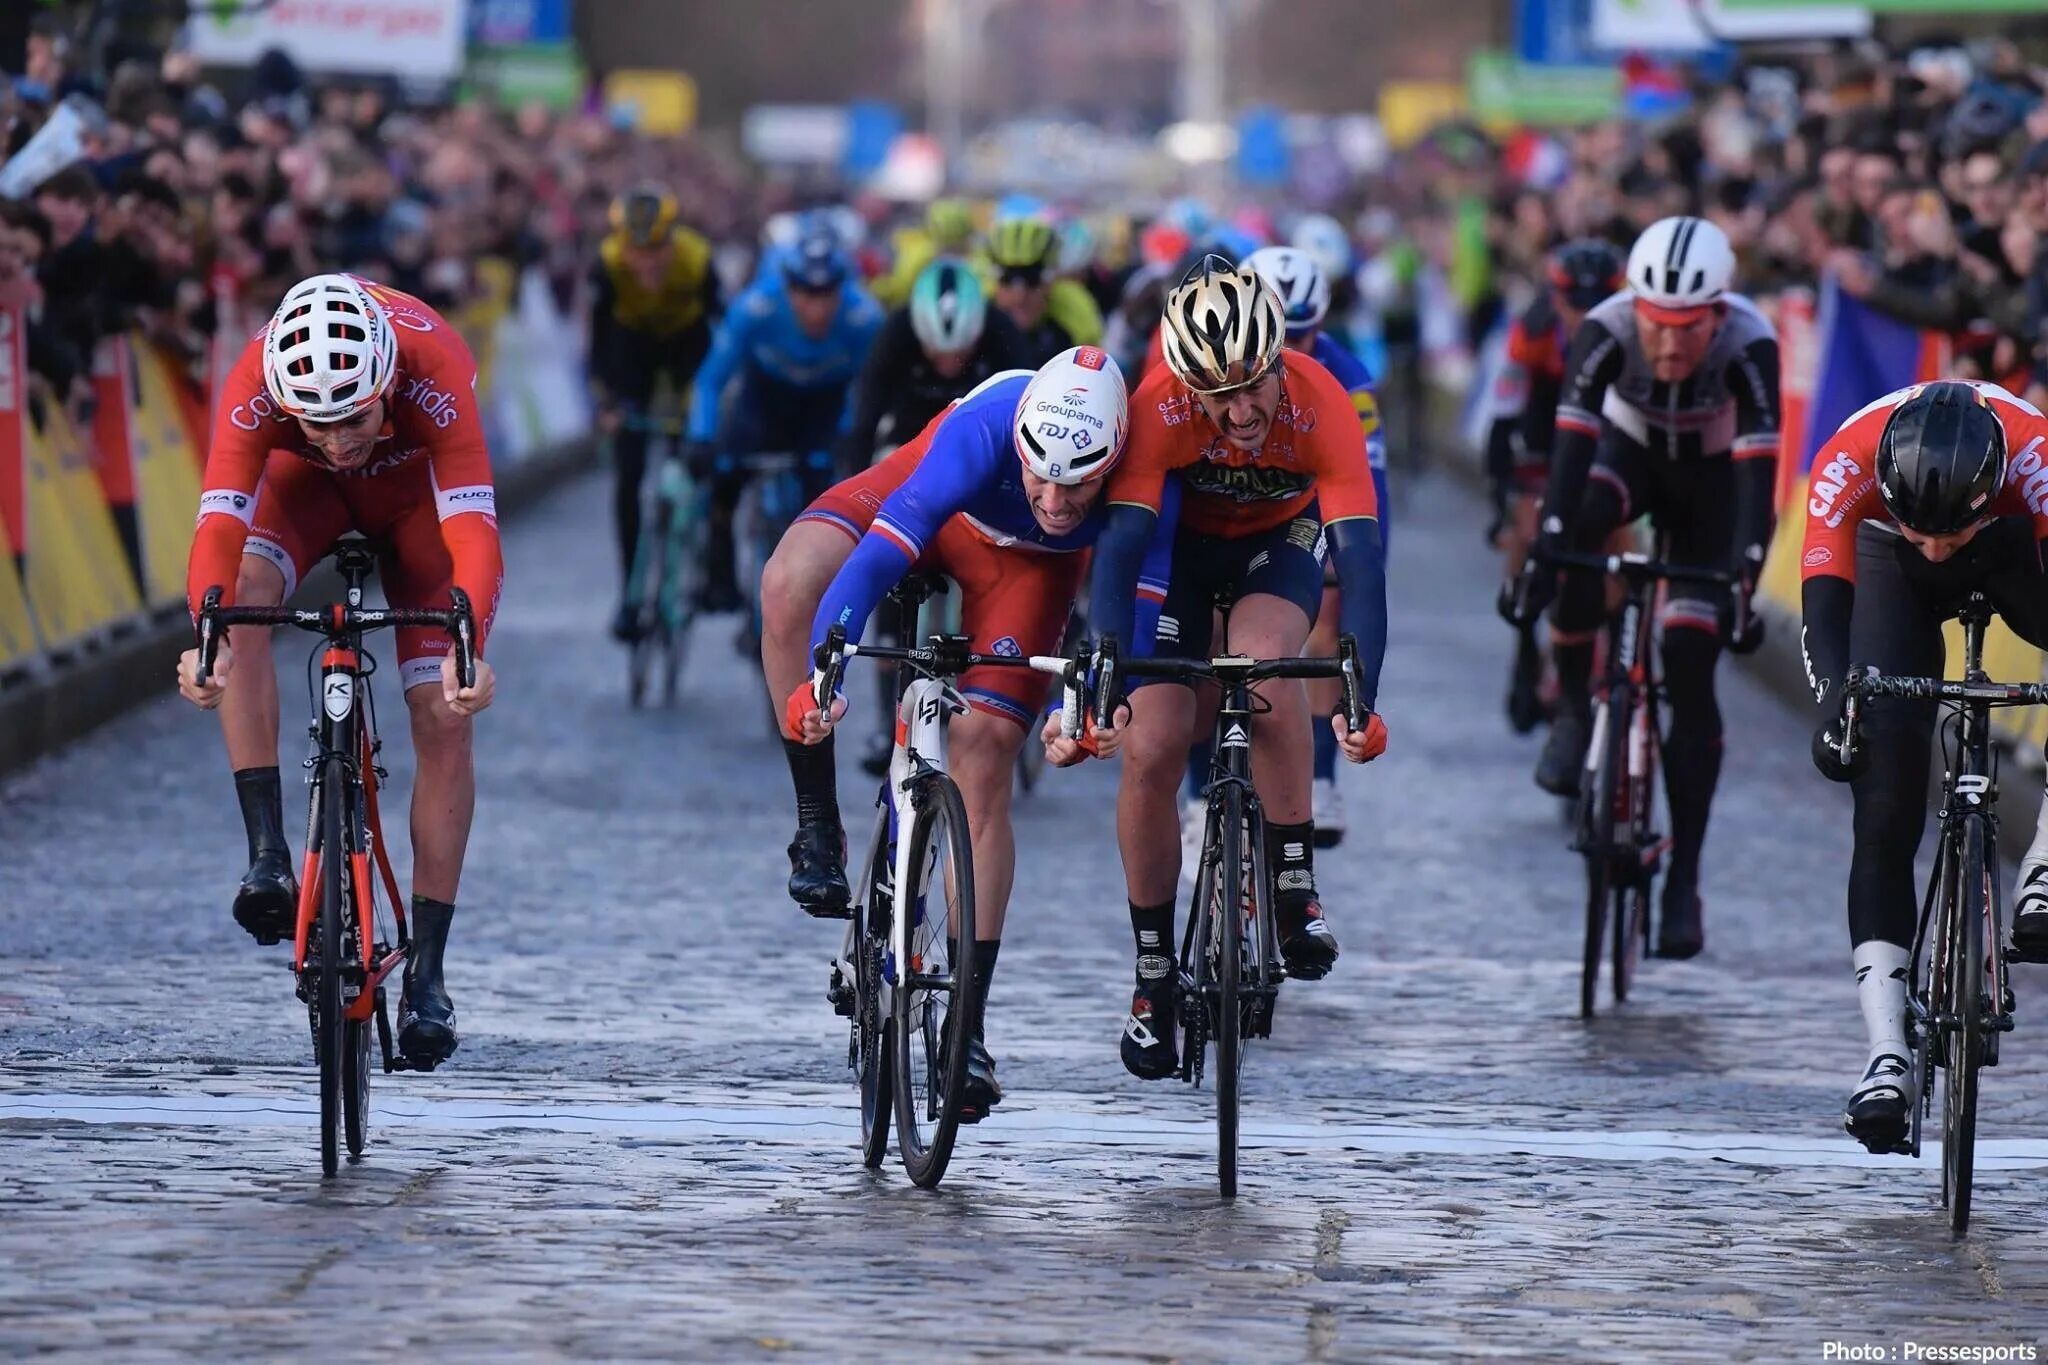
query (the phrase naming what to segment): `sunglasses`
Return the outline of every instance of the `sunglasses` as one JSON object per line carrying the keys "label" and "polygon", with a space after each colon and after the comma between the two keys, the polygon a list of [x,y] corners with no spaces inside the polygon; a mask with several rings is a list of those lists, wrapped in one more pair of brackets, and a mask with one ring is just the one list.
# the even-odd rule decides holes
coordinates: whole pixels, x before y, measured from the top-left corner
{"label": "sunglasses", "polygon": [[1044,272],[1042,268],[1008,268],[1001,271],[998,278],[999,285],[1017,286],[1027,288],[1041,287],[1044,283]]}
{"label": "sunglasses", "polygon": [[1277,371],[1279,364],[1277,359],[1250,379],[1237,383],[1216,388],[1205,388],[1188,385],[1190,392],[1200,397],[1214,399],[1224,403],[1232,401],[1240,395],[1248,393],[1262,384]]}

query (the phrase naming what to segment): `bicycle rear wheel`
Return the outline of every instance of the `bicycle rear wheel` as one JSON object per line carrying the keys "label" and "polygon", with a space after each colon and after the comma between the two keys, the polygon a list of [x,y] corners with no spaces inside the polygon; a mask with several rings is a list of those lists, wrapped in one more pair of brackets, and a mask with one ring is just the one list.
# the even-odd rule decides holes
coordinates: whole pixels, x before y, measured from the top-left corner
{"label": "bicycle rear wheel", "polygon": [[664,497],[669,503],[670,532],[665,539],[665,561],[661,578],[660,617],[662,625],[662,684],[664,705],[675,704],[681,675],[687,660],[702,581],[701,545],[702,517],[695,511],[694,490],[684,486],[672,491],[664,489]]}
{"label": "bicycle rear wheel", "polygon": [[1589,752],[1597,756],[1597,767],[1582,775],[1578,841],[1586,861],[1587,890],[1579,1017],[1589,1020],[1595,1013],[1608,910],[1615,891],[1613,852],[1615,841],[1617,793],[1625,774],[1628,707],[1625,689],[1616,689],[1595,707],[1594,740]]}
{"label": "bicycle rear wheel", "polygon": [[1225,784],[1220,800],[1212,808],[1212,817],[1219,812],[1221,822],[1217,881],[1218,907],[1210,949],[1215,955],[1214,1033],[1218,1136],[1218,1178],[1220,1195],[1233,1199],[1237,1191],[1239,1129],[1240,1066],[1243,1035],[1243,1016],[1240,995],[1246,880],[1251,870],[1244,845],[1243,794],[1235,784]]}
{"label": "bicycle rear wheel", "polygon": [[[910,885],[899,888],[899,913],[910,918],[911,961],[897,963],[892,1018],[895,1059],[894,1083],[899,1152],[914,1184],[930,1189],[943,1178],[955,1144],[966,1083],[967,1041],[977,1015],[976,984],[971,966],[975,925],[975,900],[967,817],[958,787],[945,773],[930,773],[913,788],[914,819],[910,834]],[[948,952],[949,936],[959,947]]]}
{"label": "bicycle rear wheel", "polygon": [[1616,1004],[1626,1003],[1647,936],[1650,911],[1650,879],[1646,871],[1626,887],[1616,888],[1613,910],[1613,943],[1611,963],[1613,998]]}
{"label": "bicycle rear wheel", "polygon": [[322,767],[317,799],[321,802],[321,900],[318,923],[316,985],[312,1008],[320,1090],[320,1145],[323,1175],[330,1178],[337,1173],[342,1121],[344,1031],[341,994],[342,940],[341,928],[345,902],[344,885],[348,856],[344,836],[343,807],[348,795],[346,766],[339,756],[330,756]]}
{"label": "bicycle rear wheel", "polygon": [[1972,1192],[1978,1069],[1982,1059],[1985,1015],[1987,1011],[1985,942],[1990,915],[1991,880],[1998,872],[1990,858],[1983,819],[1968,815],[1964,821],[1962,857],[1948,958],[1950,977],[1947,994],[1952,1020],[1945,1037],[1945,1085],[1943,1131],[1944,1202],[1949,1209],[1952,1234],[1960,1238],[1967,1230]]}

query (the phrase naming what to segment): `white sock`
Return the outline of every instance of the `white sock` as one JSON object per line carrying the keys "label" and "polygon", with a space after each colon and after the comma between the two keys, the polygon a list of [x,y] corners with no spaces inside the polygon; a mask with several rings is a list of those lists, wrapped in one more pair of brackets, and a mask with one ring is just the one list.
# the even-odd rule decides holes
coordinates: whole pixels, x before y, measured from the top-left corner
{"label": "white sock", "polygon": [[2044,794],[2044,799],[2038,814],[2035,834],[2021,862],[2013,903],[2016,914],[2048,908],[2048,794]]}
{"label": "white sock", "polygon": [[1878,938],[1856,945],[1851,955],[1857,981],[1858,998],[1873,1059],[1882,1052],[1893,1052],[1903,1058],[1908,1058],[1904,1028],[1907,1006],[1907,975],[1910,955],[1906,948]]}

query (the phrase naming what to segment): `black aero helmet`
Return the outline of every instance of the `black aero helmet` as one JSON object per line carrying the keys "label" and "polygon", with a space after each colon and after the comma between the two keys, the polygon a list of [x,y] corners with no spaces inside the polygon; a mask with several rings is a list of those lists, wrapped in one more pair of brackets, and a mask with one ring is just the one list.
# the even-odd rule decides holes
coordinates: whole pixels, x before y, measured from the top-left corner
{"label": "black aero helmet", "polygon": [[1621,252],[1610,243],[1599,239],[1583,238],[1567,242],[1553,249],[1547,260],[1547,276],[1550,287],[1573,308],[1582,311],[1589,310],[1626,286],[1625,267]]}
{"label": "black aero helmet", "polygon": [[1944,535],[1961,531],[1986,515],[2004,480],[2006,439],[1997,411],[1980,391],[1968,383],[1946,381],[1925,385],[1894,409],[1879,439],[1876,460],[1877,487],[1885,507],[1900,526],[1925,535]]}

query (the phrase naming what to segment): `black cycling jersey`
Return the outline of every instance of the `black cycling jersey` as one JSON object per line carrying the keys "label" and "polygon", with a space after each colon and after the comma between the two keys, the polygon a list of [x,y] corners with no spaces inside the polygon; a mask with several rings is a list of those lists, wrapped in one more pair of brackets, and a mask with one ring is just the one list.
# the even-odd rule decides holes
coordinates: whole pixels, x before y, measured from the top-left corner
{"label": "black cycling jersey", "polygon": [[854,414],[847,445],[854,463],[862,463],[875,451],[885,419],[890,423],[887,439],[897,444],[907,441],[950,404],[996,373],[1029,367],[1022,337],[1006,316],[990,308],[981,337],[963,369],[952,377],[941,376],[933,367],[911,325],[908,308],[895,310],[877,335],[857,384]]}

